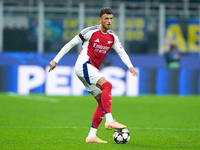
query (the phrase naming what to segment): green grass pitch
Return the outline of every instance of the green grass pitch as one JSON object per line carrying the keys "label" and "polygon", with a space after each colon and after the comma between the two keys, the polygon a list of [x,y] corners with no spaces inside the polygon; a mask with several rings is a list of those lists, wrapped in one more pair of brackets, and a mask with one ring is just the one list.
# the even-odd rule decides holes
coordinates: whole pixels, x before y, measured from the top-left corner
{"label": "green grass pitch", "polygon": [[113,97],[112,108],[113,117],[119,122],[127,125],[131,135],[131,138],[129,142],[125,144],[116,144],[112,137],[114,130],[106,130],[104,127],[105,118],[103,121],[98,130],[97,135],[104,140],[108,141],[108,144],[86,143],[85,139],[88,134],[92,120],[92,116],[97,104],[92,96],[82,96],[78,97],[72,96],[56,96],[34,95],[23,96],[12,94],[0,94],[0,150],[71,150],[69,149],[78,150],[137,150],[172,149],[191,150],[200,149],[200,96],[194,96],[183,97],[175,96],[159,96],[117,97]]}

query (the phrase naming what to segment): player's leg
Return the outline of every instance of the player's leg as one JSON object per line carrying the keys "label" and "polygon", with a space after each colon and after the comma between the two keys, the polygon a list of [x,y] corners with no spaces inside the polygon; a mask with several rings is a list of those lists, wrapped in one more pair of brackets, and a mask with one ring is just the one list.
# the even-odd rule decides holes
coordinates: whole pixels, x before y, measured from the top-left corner
{"label": "player's leg", "polygon": [[[87,138],[86,137],[86,142],[90,142],[103,143],[107,143],[107,141],[104,141],[98,138],[97,139],[96,133],[97,135],[97,130],[104,117],[105,113],[104,114],[104,110],[101,103],[101,94],[100,94],[96,96],[94,96],[98,103],[98,105],[93,115],[91,129],[90,127],[90,131]],[[93,94],[93,92],[90,93]]]}
{"label": "player's leg", "polygon": [[84,85],[89,92],[94,96],[98,103],[98,105],[94,113],[92,120],[92,124],[90,130],[90,131],[87,138],[86,137],[86,142],[91,143],[107,143],[107,142],[100,139],[96,136],[97,131],[98,127],[102,120],[105,114],[100,100],[101,96],[101,89],[99,89],[96,85],[97,80],[103,76],[99,71],[99,70],[94,67],[90,64],[83,64],[85,65],[78,64],[80,65],[75,65],[75,72],[78,77]]}
{"label": "player's leg", "polygon": [[98,105],[93,115],[92,122],[92,127],[98,129],[98,128],[104,117],[105,113],[103,108],[102,105],[100,97],[101,94],[95,97],[96,101],[97,99]]}
{"label": "player's leg", "polygon": [[101,77],[97,82],[96,86],[97,84],[97,88],[98,87],[102,90],[101,99],[102,105],[105,112],[106,118],[106,122],[111,122],[113,119],[111,112],[111,108],[112,102],[111,94],[112,84],[105,79],[105,77]]}
{"label": "player's leg", "polygon": [[83,65],[86,67],[80,69],[81,65],[77,65],[75,68],[75,71],[77,75],[84,85],[89,92],[98,100],[98,98],[95,97],[103,92],[102,93],[101,97],[100,95],[102,106],[106,114],[106,118],[108,122],[111,122],[113,119],[111,115],[111,94],[112,84],[106,80],[102,73],[96,68],[90,64],[87,63]]}
{"label": "player's leg", "polygon": [[[81,65],[76,65],[75,68],[75,72],[86,88],[96,99],[97,100],[101,101],[101,105],[98,104],[98,106],[96,110],[95,111],[93,118],[93,122],[88,137],[86,138],[86,142],[104,143],[108,143],[107,142],[100,139],[96,136],[96,134],[98,127],[102,120],[99,121],[99,119],[102,115],[102,109],[105,112],[111,112],[111,102],[109,107],[108,105],[108,108],[110,108],[110,111],[107,110],[107,105],[105,100],[102,104],[102,101],[101,96],[102,90],[100,89],[104,82],[107,81],[100,72],[99,70],[94,67],[90,64],[83,64],[86,66],[84,67]],[[112,113],[106,113],[106,122],[110,122],[109,126],[110,128],[110,124],[114,121],[111,114]],[[115,125],[116,123],[114,122],[114,125],[112,125],[113,128],[119,128],[119,125],[118,127]],[[105,89],[107,89],[107,86],[103,86],[103,90],[106,91]],[[95,85],[99,85],[101,87],[99,88]],[[109,90],[111,94],[111,92],[112,86]],[[106,107],[106,111],[105,110],[104,106]],[[94,128],[94,124],[95,126],[97,128]],[[104,126],[107,127],[107,124]],[[103,79],[105,80],[100,80]],[[106,95],[105,93],[104,95]],[[98,84],[97,83],[98,81]],[[108,121],[109,120],[111,121]],[[121,126],[120,127],[121,129]]]}
{"label": "player's leg", "polygon": [[105,126],[107,129],[116,128],[126,128],[127,126],[121,124],[115,121],[112,116],[111,109],[112,101],[111,96],[112,84],[103,77],[101,77],[97,82],[97,87],[101,88],[102,92],[101,96],[101,100],[102,106],[105,112],[106,120]]}

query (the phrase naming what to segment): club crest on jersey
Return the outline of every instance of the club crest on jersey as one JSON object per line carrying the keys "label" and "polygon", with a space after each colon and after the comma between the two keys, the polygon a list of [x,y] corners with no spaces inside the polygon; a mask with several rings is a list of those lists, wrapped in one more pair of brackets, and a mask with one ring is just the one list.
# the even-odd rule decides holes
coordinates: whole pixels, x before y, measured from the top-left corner
{"label": "club crest on jersey", "polygon": [[113,43],[113,41],[107,41],[107,44],[109,44]]}
{"label": "club crest on jersey", "polygon": [[94,42],[100,43],[99,39],[96,39]]}

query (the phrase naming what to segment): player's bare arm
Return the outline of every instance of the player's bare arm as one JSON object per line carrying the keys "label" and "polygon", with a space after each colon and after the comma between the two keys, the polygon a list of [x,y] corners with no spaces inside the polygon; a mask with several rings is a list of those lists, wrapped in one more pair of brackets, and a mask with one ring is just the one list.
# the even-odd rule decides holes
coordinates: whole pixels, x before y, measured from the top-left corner
{"label": "player's bare arm", "polygon": [[49,72],[54,69],[57,65],[57,63],[53,60],[49,63],[50,65],[50,67]]}

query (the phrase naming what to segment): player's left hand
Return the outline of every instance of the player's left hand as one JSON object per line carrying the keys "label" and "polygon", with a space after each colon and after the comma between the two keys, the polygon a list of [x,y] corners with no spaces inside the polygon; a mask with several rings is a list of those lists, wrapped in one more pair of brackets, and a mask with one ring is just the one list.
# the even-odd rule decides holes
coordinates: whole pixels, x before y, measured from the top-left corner
{"label": "player's left hand", "polygon": [[132,68],[129,68],[129,70],[132,74],[132,75],[137,77],[138,76],[138,72],[136,71],[134,67],[130,67]]}
{"label": "player's left hand", "polygon": [[54,69],[57,65],[57,63],[53,60],[49,63],[50,65],[50,67],[49,72]]}

